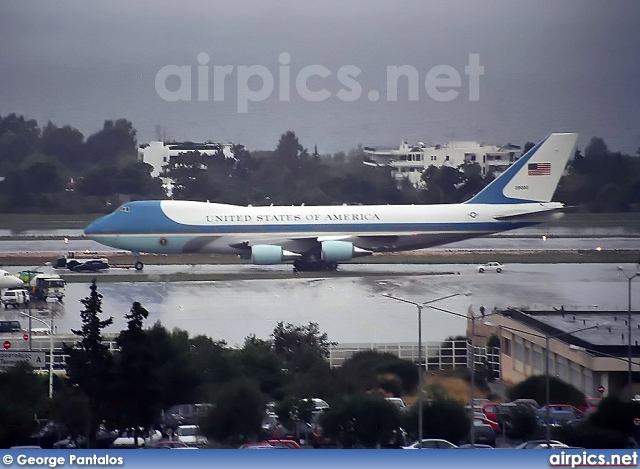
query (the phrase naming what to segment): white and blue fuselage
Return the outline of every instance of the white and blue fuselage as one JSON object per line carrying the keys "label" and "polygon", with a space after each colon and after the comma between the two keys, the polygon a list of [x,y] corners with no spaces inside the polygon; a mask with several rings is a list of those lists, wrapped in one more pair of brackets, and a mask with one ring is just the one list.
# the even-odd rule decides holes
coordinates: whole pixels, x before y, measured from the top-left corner
{"label": "white and blue fuselage", "polygon": [[459,204],[441,205],[244,206],[192,201],[162,200],[128,202],[110,214],[98,219],[85,229],[85,236],[112,247],[131,251],[138,255],[142,252],[167,254],[196,253],[237,254],[252,258],[257,264],[274,263],[313,256],[330,262],[372,253],[420,249],[537,224],[559,217],[563,204],[550,202],[569,157],[574,151],[577,134],[551,134],[532,149],[499,177],[468,202]]}

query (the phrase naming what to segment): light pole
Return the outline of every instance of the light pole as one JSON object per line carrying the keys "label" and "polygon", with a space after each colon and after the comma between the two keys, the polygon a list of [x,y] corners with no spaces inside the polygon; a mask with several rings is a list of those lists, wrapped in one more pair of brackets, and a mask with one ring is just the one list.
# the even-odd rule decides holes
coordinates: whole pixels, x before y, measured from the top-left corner
{"label": "light pole", "polygon": [[[475,321],[478,319],[483,319],[499,313],[498,311],[480,316],[471,316],[465,315],[434,306],[430,306],[432,309],[459,317],[471,320],[471,346],[472,350],[471,359],[471,374],[470,397],[472,412],[475,412],[475,345],[474,341],[475,337]],[[475,448],[475,433],[474,418],[472,418],[472,423],[470,432],[470,436],[472,448]]]}
{"label": "light pole", "polygon": [[425,306],[433,308],[432,303],[464,294],[462,293],[457,293],[444,296],[436,299],[421,303],[419,303],[385,293],[383,293],[384,297],[416,306],[418,311],[418,378],[419,382],[418,387],[418,448],[422,450],[423,430],[423,380],[422,347],[422,310]]}
{"label": "light pole", "polygon": [[640,276],[640,272],[637,272],[630,276],[627,274],[621,266],[618,266],[618,270],[622,272],[628,281],[628,391],[630,396],[634,395],[633,394],[632,389],[632,349],[631,330],[632,332],[631,323],[631,283],[634,278]]}
{"label": "light pole", "polygon": [[22,312],[18,312],[18,314],[28,317],[31,320],[35,320],[42,323],[46,326],[49,331],[49,374],[48,393],[49,399],[53,399],[53,328],[45,321],[41,319],[26,313]]}
{"label": "light pole", "polygon": [[592,329],[607,325],[609,323],[604,323],[602,324],[597,324],[571,331],[564,332],[553,335],[540,334],[517,329],[502,325],[498,326],[501,328],[510,331],[527,334],[532,336],[545,339],[545,400],[546,408],[545,412],[546,430],[546,437],[547,447],[550,448],[550,385],[549,362],[549,355],[550,339],[555,339],[566,335],[570,335]]}

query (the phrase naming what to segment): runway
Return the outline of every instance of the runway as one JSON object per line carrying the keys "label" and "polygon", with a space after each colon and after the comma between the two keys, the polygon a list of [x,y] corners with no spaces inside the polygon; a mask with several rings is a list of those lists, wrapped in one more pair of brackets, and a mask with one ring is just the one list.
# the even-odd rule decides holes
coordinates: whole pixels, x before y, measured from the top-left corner
{"label": "runway", "polygon": [[[477,273],[473,265],[452,264],[430,265],[400,265],[344,264],[341,268],[346,275],[338,277],[324,276],[320,273],[312,277],[296,278],[290,274],[290,266],[280,265],[263,267],[244,265],[152,266],[144,268],[152,279],[142,282],[104,282],[97,276],[98,288],[103,297],[104,317],[114,316],[114,324],[107,332],[117,333],[126,327],[125,315],[136,300],[149,310],[148,327],[159,320],[167,329],[180,328],[192,335],[204,334],[216,340],[224,340],[231,345],[241,345],[250,333],[266,340],[279,321],[303,325],[314,322],[334,341],[341,343],[415,342],[417,331],[416,308],[383,297],[387,292],[419,303],[455,293],[470,292],[470,296],[460,296],[439,302],[438,306],[464,315],[471,304],[477,309],[483,304],[487,309],[516,306],[544,309],[563,306],[567,309],[627,310],[627,281],[613,264],[508,264],[505,273]],[[186,269],[197,271],[275,273],[282,272],[290,277],[281,279],[174,282],[153,281],[153,274]],[[89,294],[89,283],[68,283],[65,304],[56,307],[54,318],[58,335],[80,326],[81,299]],[[465,320],[432,310],[424,310],[424,341],[435,341],[465,333]],[[27,322],[22,316],[10,310],[3,311],[3,318]],[[640,281],[633,285],[633,295],[640,300]],[[626,271],[635,272],[635,264],[625,264]]]}

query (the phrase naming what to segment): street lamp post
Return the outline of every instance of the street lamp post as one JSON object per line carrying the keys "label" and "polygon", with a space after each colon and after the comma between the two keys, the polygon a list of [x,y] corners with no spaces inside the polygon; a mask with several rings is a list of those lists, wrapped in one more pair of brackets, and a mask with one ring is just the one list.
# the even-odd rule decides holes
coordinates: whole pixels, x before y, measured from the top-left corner
{"label": "street lamp post", "polygon": [[49,400],[53,398],[53,341],[53,327],[45,321],[41,319],[26,313],[22,312],[17,312],[20,314],[27,317],[31,320],[35,320],[42,323],[46,326],[49,331],[49,375],[48,392]]}
{"label": "street lamp post", "polygon": [[631,330],[632,332],[631,323],[631,283],[634,278],[640,276],[640,272],[637,272],[630,276],[627,274],[621,266],[618,266],[618,270],[622,272],[628,281],[628,391],[630,396],[634,395],[633,394],[632,389],[632,349]]}
{"label": "street lamp post", "polygon": [[463,294],[459,293],[452,294],[422,303],[419,303],[385,293],[384,297],[416,306],[418,311],[418,378],[419,382],[418,387],[418,448],[422,450],[423,430],[423,375],[422,352],[422,310],[425,306],[434,308],[429,304]]}
{"label": "street lamp post", "polygon": [[571,335],[580,332],[597,328],[601,326],[607,325],[607,323],[597,324],[571,331],[564,332],[553,335],[540,334],[513,328],[501,325],[500,327],[507,330],[527,334],[536,337],[545,339],[545,400],[546,408],[545,412],[546,428],[546,440],[548,449],[550,446],[550,395],[550,385],[549,362],[549,357],[550,339],[555,339],[567,335]]}

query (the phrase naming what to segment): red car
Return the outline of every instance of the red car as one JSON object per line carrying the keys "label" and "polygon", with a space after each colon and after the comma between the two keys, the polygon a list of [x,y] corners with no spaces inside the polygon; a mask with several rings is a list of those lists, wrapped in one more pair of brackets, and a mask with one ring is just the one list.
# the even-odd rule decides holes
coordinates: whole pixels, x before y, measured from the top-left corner
{"label": "red car", "polygon": [[500,427],[498,423],[498,422],[488,419],[490,418],[474,417],[476,421],[477,420],[491,427],[495,433],[499,433],[500,431]]}
{"label": "red car", "polygon": [[497,420],[497,415],[500,403],[496,402],[487,402],[489,403],[484,403],[482,406],[482,410],[483,412],[489,420],[496,422]]}
{"label": "red car", "polygon": [[603,398],[597,397],[589,397],[585,399],[585,400],[578,408],[581,412],[594,411],[597,409],[602,399]]}

